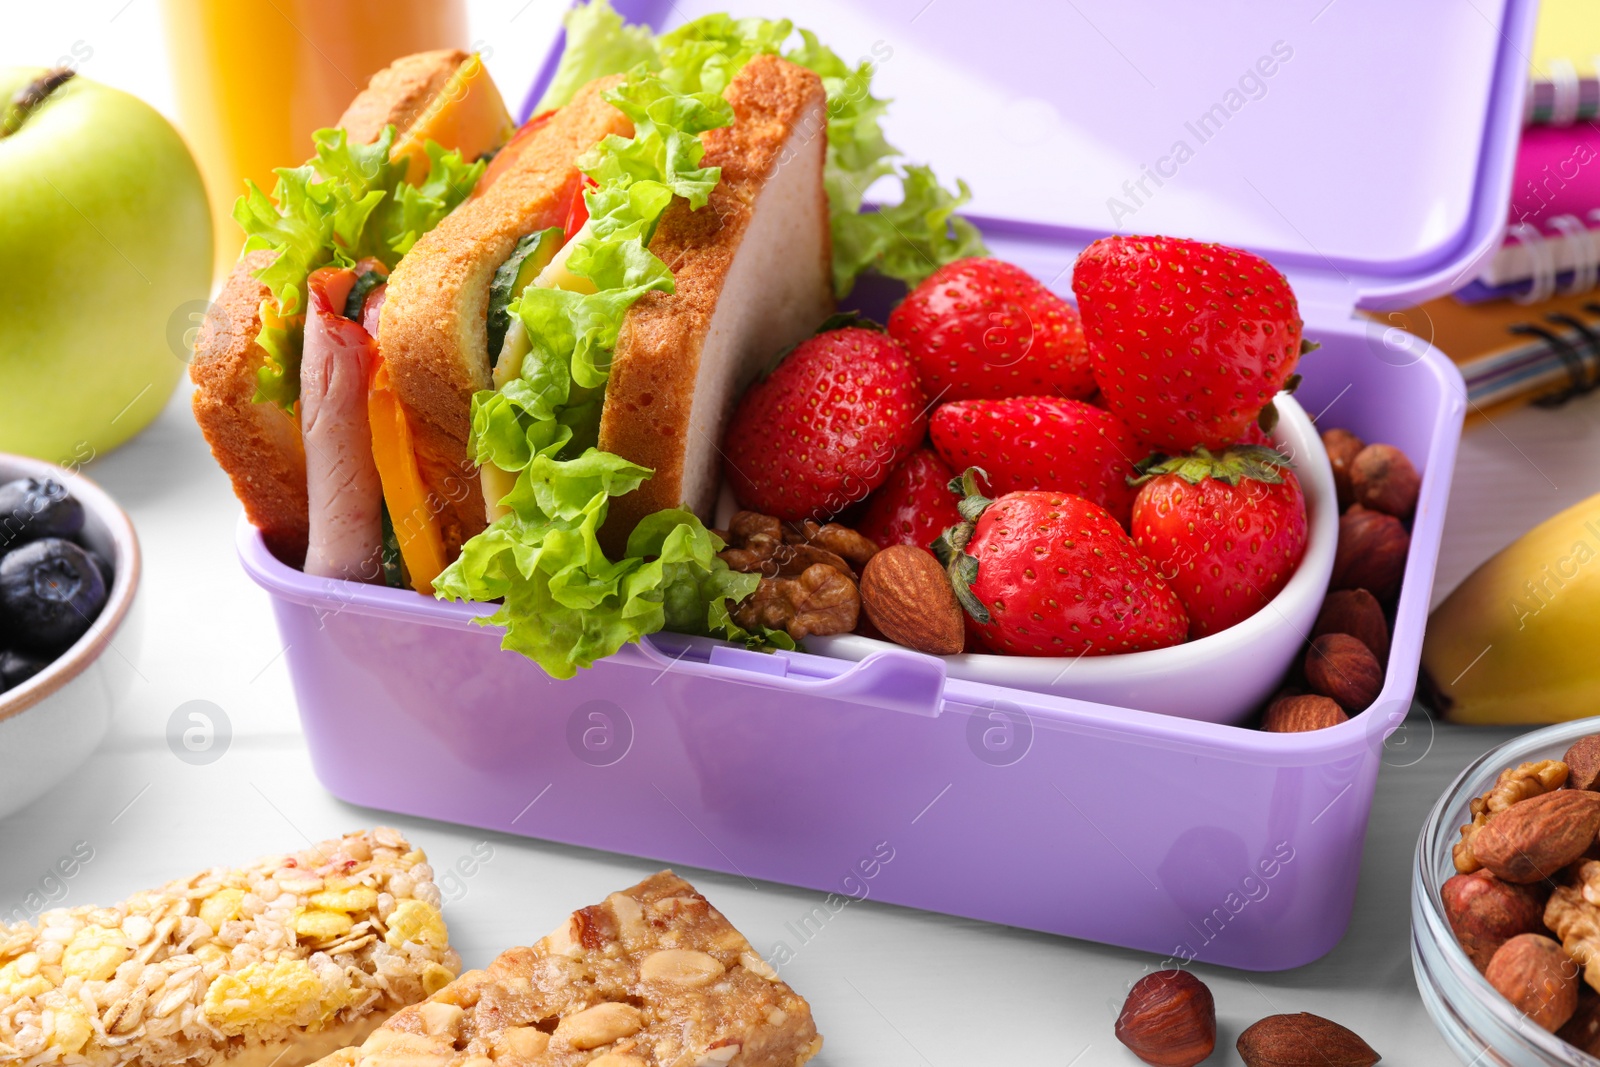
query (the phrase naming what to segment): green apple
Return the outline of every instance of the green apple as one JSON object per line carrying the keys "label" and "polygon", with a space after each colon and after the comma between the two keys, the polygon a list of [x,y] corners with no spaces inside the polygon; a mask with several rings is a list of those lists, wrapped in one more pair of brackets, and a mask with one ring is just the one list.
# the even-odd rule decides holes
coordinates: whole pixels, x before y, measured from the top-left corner
{"label": "green apple", "polygon": [[212,229],[202,179],[182,139],[158,112],[131,95],[80,77],[49,78],[42,68],[4,68],[0,70],[0,449],[57,461],[82,461],[125,442],[159,414],[185,368],[186,350],[171,340],[172,323],[205,304],[212,273]]}

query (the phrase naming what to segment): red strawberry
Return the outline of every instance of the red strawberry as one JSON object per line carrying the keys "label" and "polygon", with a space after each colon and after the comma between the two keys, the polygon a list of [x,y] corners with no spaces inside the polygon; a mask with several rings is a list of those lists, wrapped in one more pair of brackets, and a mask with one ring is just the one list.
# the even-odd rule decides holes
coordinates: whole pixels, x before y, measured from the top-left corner
{"label": "red strawberry", "polygon": [[868,500],[855,529],[884,548],[897,544],[908,544],[926,548],[947,528],[963,521],[948,486],[953,476],[951,469],[932,450],[921,448],[914,452],[890,474],[889,478]]}
{"label": "red strawberry", "polygon": [[945,265],[916,287],[888,317],[889,333],[905,343],[920,372],[925,393],[931,401],[1007,397],[1031,394],[1085,398],[1094,391],[1080,319],[1076,310],[1022,269],[991,258],[966,258]]}
{"label": "red strawberry", "polygon": [[1104,655],[1165,647],[1183,642],[1189,625],[1182,603],[1127,533],[1098,505],[1063,492],[1015,491],[991,502],[976,494],[974,471],[968,470],[959,485],[968,494],[961,504],[962,513],[972,518],[935,544],[950,573],[959,599],[975,622],[980,640],[990,651],[1031,656]]}
{"label": "red strawberry", "polygon": [[969,400],[945,404],[936,409],[930,421],[930,438],[939,455],[955,470],[977,465],[985,471],[988,486],[998,495],[1020,490],[1045,489],[1073,493],[1104,507],[1126,528],[1136,490],[1127,481],[1138,474],[1136,466],[1147,454],[1122,422],[1109,412],[1080,401],[1044,396],[1030,396],[1003,400]]}
{"label": "red strawberry", "polygon": [[853,326],[820,333],[798,344],[767,377],[749,388],[731,419],[724,443],[724,471],[741,506],[786,520],[826,519],[866,496],[884,482],[902,458],[923,440],[926,422],[923,399],[915,368],[901,344],[881,331]]}
{"label": "red strawberry", "polygon": [[1116,236],[1095,241],[1075,261],[1073,286],[1083,318],[1094,377],[1108,405],[1150,446],[1172,454],[1201,446],[1216,450],[1240,439],[1280,390],[1289,387],[1302,350],[1302,324],[1294,294],[1284,276],[1260,257],[1237,249],[1176,238]]}
{"label": "red strawberry", "polygon": [[1261,445],[1239,445],[1215,456],[1204,450],[1153,465],[1134,505],[1132,532],[1141,550],[1157,563],[1188,610],[1192,639],[1228,628],[1259,611],[1282,589],[1302,561],[1307,541],[1307,514],[1302,490],[1284,455]]}

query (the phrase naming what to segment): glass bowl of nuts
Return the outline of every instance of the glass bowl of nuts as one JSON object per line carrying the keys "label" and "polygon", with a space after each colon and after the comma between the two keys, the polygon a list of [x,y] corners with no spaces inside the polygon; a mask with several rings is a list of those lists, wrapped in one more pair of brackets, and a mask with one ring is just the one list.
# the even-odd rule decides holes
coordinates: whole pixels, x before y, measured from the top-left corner
{"label": "glass bowl of nuts", "polygon": [[1462,1062],[1514,1065],[1576,1064],[1600,1067],[1600,821],[1600,721],[1578,720],[1530,732],[1487,753],[1462,772],[1431,812],[1419,838],[1412,893],[1412,959],[1418,987],[1428,1012]]}

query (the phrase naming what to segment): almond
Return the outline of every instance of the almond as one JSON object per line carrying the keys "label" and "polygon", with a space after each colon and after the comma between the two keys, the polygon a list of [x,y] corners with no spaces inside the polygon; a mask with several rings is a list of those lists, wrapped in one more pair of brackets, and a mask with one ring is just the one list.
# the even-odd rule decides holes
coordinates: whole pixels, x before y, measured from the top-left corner
{"label": "almond", "polygon": [[1308,1013],[1270,1015],[1249,1027],[1238,1038],[1236,1048],[1247,1067],[1371,1067],[1381,1057],[1357,1035],[1341,1025]]}
{"label": "almond", "polygon": [[1305,732],[1327,728],[1347,721],[1348,717],[1336,702],[1328,697],[1312,694],[1282,696],[1272,702],[1265,713],[1261,728],[1267,732]]}
{"label": "almond", "polygon": [[1357,638],[1344,633],[1332,633],[1318,637],[1313,641],[1305,659],[1305,672],[1308,685],[1315,692],[1330,698],[1351,714],[1364,710],[1376,699],[1382,687],[1383,679],[1382,670],[1374,653]]}
{"label": "almond", "polygon": [[914,545],[894,545],[877,552],[864,566],[860,583],[861,603],[870,622],[889,640],[921,652],[937,655],[952,655],[963,650],[965,638],[964,618],[945,570],[930,552]]}
{"label": "almond", "polygon": [[1526,885],[1553,876],[1593,845],[1600,830],[1600,792],[1560,789],[1514,804],[1490,818],[1472,839],[1472,851],[1481,864],[1504,881]]}
{"label": "almond", "polygon": [[1600,790],[1600,735],[1589,735],[1578,740],[1568,749],[1562,760],[1569,769],[1567,788],[1588,791]]}
{"label": "almond", "polygon": [[1548,937],[1528,932],[1510,939],[1496,952],[1487,969],[1486,976],[1491,985],[1534,1023],[1552,1032],[1559,1030],[1571,1019],[1578,1006],[1579,969],[1560,944]]}
{"label": "almond", "polygon": [[1520,885],[1502,881],[1485,869],[1468,874],[1457,874],[1445,882],[1441,889],[1443,910],[1451,928],[1465,952],[1480,972],[1485,972],[1496,951],[1507,941],[1520,934],[1538,932],[1544,929],[1543,914],[1548,893],[1534,886]]}
{"label": "almond", "polygon": [[1202,981],[1187,971],[1166,970],[1147,975],[1134,984],[1116,1021],[1115,1032],[1116,1038],[1143,1061],[1156,1067],[1194,1067],[1212,1054],[1216,1039],[1216,1016],[1213,994]]}
{"label": "almond", "polygon": [[1382,607],[1368,590],[1358,589],[1340,590],[1328,593],[1311,633],[1313,639],[1329,633],[1343,633],[1359,639],[1377,658],[1381,666],[1387,662],[1390,642],[1389,628]]}

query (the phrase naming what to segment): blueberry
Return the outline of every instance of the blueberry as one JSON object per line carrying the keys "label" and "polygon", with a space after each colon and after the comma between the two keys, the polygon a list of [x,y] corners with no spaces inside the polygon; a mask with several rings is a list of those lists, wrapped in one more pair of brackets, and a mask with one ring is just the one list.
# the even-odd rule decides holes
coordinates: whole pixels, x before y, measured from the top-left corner
{"label": "blueberry", "polygon": [[106,584],[93,560],[80,546],[58,538],[43,538],[8,552],[0,561],[0,621],[14,645],[32,651],[54,654],[64,650],[87,631],[107,600]]}
{"label": "blueberry", "polygon": [[81,503],[71,496],[61,483],[53,479],[26,478],[0,484],[0,551],[48,537],[72,538],[80,532],[84,524],[84,510]]}
{"label": "blueberry", "polygon": [[45,668],[51,662],[49,658],[29,653],[12,650],[0,651],[0,691],[18,686]]}
{"label": "blueberry", "polygon": [[82,546],[93,561],[103,580],[108,592],[112,586],[114,581],[114,568],[108,559],[97,551],[87,546]]}

